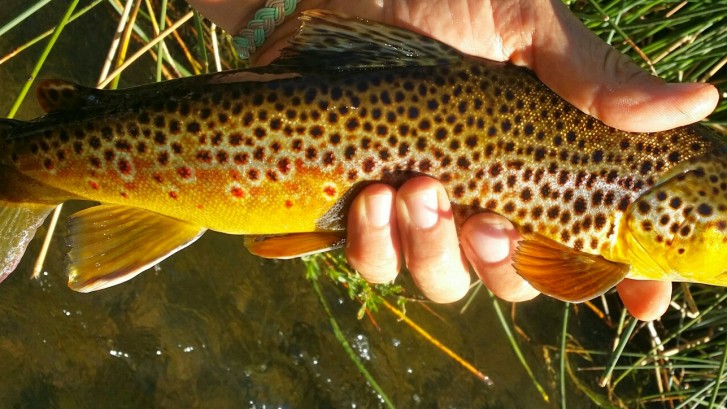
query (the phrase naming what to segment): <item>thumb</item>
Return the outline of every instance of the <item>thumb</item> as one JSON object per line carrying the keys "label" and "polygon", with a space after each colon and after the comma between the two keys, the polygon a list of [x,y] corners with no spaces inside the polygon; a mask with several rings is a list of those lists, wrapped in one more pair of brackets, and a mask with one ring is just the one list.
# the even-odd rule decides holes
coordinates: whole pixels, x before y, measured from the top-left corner
{"label": "thumb", "polygon": [[581,110],[599,119],[610,126],[624,130],[638,132],[661,131],[692,123],[704,118],[714,110],[718,101],[718,91],[713,85],[704,83],[668,83],[647,73],[628,58],[604,42],[589,30],[558,0],[549,0],[550,6],[540,8],[545,15],[537,17],[532,49],[528,54],[532,60],[520,62],[531,67],[542,81],[557,93]]}

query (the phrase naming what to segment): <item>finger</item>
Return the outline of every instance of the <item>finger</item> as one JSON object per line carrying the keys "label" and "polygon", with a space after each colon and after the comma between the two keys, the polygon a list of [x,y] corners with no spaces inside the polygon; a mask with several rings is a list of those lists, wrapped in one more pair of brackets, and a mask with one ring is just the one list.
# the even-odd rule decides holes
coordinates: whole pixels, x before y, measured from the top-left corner
{"label": "finger", "polygon": [[671,282],[647,281],[624,279],[621,283],[617,285],[617,290],[622,301],[631,314],[638,319],[644,321],[650,321],[661,317],[666,311],[670,303],[671,297]]}
{"label": "finger", "polygon": [[406,182],[398,191],[396,197],[396,208],[402,248],[407,266],[416,284],[426,297],[436,302],[450,302],[458,300],[464,296],[469,289],[470,279],[467,265],[458,243],[451,205],[444,189],[438,181],[428,177],[417,177]]}
{"label": "finger", "polygon": [[245,22],[256,10],[254,2],[250,4],[241,3],[234,0],[187,0],[188,3],[205,17],[229,33],[233,35],[237,34],[243,26]]}
{"label": "finger", "polygon": [[535,26],[532,46],[527,52],[513,53],[511,61],[533,68],[539,78],[557,93],[583,111],[598,118],[608,125],[628,131],[659,131],[689,124],[704,118],[713,111],[718,101],[718,91],[713,85],[703,83],[681,84],[668,84],[644,71],[627,57],[605,43],[589,30],[559,1],[543,0],[548,6],[537,9],[533,22]]}
{"label": "finger", "polygon": [[482,213],[470,217],[462,226],[461,233],[462,247],[467,258],[485,285],[497,296],[505,300],[514,302],[532,299],[539,294],[530,284],[517,274],[513,267],[511,258],[520,237],[517,231],[511,223],[503,217],[492,213]]}
{"label": "finger", "polygon": [[351,266],[359,272],[363,278],[372,283],[385,283],[393,280],[400,269],[401,263],[398,228],[393,207],[395,192],[393,187],[383,184],[373,184],[362,190],[353,201],[349,210],[348,219],[347,245],[345,249],[345,254]]}

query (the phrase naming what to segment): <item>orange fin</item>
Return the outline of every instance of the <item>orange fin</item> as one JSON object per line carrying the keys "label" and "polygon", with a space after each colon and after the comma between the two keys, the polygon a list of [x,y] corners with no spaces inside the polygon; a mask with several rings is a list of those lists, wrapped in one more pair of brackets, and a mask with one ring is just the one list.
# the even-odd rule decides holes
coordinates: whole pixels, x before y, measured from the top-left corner
{"label": "orange fin", "polygon": [[346,235],[345,231],[322,231],[324,232],[293,233],[284,235],[260,236],[245,236],[245,245],[251,253],[265,258],[282,259],[294,258],[326,251],[341,247],[345,242]]}
{"label": "orange fin", "polygon": [[115,205],[98,205],[73,214],[69,222],[68,242],[71,248],[68,255],[69,264],[68,269],[69,285],[74,291],[89,292],[109,287],[130,279],[192,243],[203,234],[206,229],[180,220],[141,209]]}
{"label": "orange fin", "polygon": [[591,299],[604,293],[623,280],[630,268],[628,265],[609,261],[599,255],[594,255],[576,250],[541,236],[535,238],[524,240],[520,242],[513,257],[515,270],[537,290],[547,295],[563,301],[574,302],[581,302]]}

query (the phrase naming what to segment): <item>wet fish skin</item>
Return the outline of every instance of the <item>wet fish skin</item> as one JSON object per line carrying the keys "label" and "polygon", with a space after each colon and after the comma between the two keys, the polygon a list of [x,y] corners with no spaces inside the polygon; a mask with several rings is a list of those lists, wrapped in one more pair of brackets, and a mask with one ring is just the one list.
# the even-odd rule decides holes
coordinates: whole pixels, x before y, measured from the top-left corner
{"label": "wet fish skin", "polygon": [[[608,289],[624,277],[696,281],[722,285],[727,266],[720,257],[727,241],[727,149],[724,141],[703,126],[695,125],[657,133],[629,133],[610,128],[566,103],[523,68],[461,55],[442,44],[396,28],[354,20],[334,14],[308,12],[306,25],[330,31],[328,38],[350,34],[368,47],[360,56],[348,44],[310,55],[321,35],[304,27],[291,53],[272,67],[113,92],[91,90],[60,82],[48,82],[39,89],[42,101],[53,112],[33,122],[6,126],[2,179],[32,180],[41,187],[14,198],[5,193],[0,199],[14,203],[37,203],[45,188],[45,202],[83,199],[150,212],[184,222],[189,228],[178,240],[186,245],[206,228],[232,234],[261,235],[344,230],[346,204],[359,187],[374,180],[397,184],[414,175],[428,174],[442,181],[461,217],[484,210],[500,213],[514,222],[525,240],[515,259],[515,269],[539,289],[558,298],[578,301]],[[389,49],[369,54],[371,44],[381,44],[382,37],[413,45],[419,54],[410,60],[386,58]],[[78,218],[76,237],[89,233]],[[360,63],[379,60],[380,66],[360,67]],[[348,63],[341,59],[341,51],[355,56]],[[93,255],[76,255],[79,261]],[[91,238],[104,229],[90,231]]]}

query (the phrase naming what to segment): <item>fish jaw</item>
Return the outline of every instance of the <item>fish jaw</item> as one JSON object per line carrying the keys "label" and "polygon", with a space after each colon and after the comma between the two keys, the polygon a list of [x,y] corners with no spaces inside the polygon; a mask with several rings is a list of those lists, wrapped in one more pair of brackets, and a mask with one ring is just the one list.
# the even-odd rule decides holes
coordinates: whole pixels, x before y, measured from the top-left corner
{"label": "fish jaw", "polygon": [[642,194],[629,208],[621,220],[615,252],[618,258],[632,265],[631,278],[695,282],[727,286],[727,186],[727,159],[721,151],[690,160],[674,168],[655,186]]}

